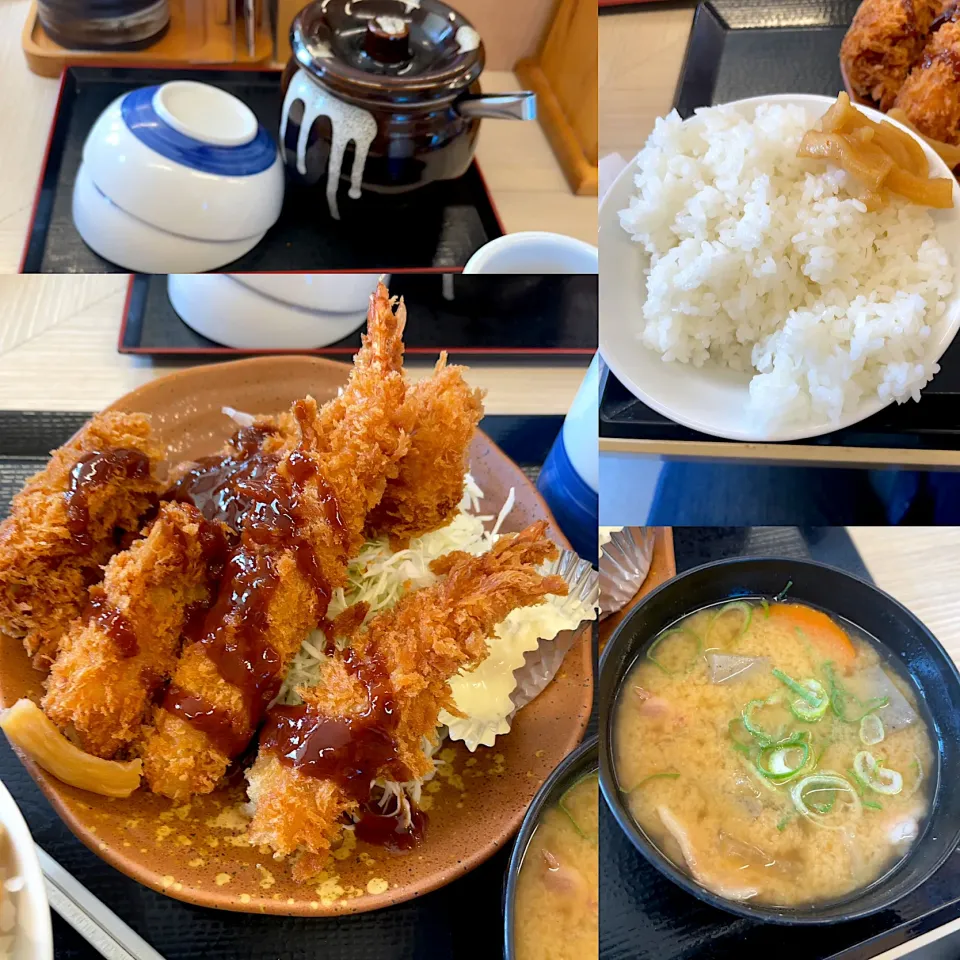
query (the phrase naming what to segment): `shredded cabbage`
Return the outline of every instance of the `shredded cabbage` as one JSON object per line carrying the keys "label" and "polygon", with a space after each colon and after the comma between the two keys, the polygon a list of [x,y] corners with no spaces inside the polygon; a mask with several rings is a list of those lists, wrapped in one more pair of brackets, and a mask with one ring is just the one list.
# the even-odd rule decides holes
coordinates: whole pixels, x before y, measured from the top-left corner
{"label": "shredded cabbage", "polygon": [[[406,549],[393,551],[387,538],[367,542],[347,570],[347,586],[333,592],[327,615],[332,620],[348,607],[362,601],[369,605],[368,619],[393,607],[407,591],[426,587],[438,581],[429,564],[449,552],[462,551],[477,556],[489,551],[500,536],[499,531],[516,502],[513,488],[497,516],[479,514],[482,492],[468,473],[458,513],[448,525],[411,541]],[[596,616],[596,612],[577,597],[550,597],[541,605],[512,611],[498,627],[490,641],[490,656],[475,670],[450,679],[456,705],[467,717],[462,719],[442,712],[439,720],[447,727],[445,733],[451,740],[463,740],[471,751],[482,745],[492,746],[497,736],[509,732],[512,709],[511,696],[516,686],[514,671],[523,665],[525,653],[537,649],[539,643]],[[294,704],[302,702],[297,690],[319,683],[327,638],[317,629],[304,640],[290,667],[275,702]],[[378,781],[386,805],[392,796],[402,805],[404,794],[416,801],[428,777],[404,785]],[[439,735],[434,742],[424,738],[425,750],[430,757],[442,739]],[[337,638],[338,647],[347,643],[346,638]]]}

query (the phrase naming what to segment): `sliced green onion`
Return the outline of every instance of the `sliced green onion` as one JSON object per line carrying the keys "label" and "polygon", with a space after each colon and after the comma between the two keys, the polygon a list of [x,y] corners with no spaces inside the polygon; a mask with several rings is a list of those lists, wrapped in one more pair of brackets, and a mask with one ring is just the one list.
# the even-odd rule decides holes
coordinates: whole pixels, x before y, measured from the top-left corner
{"label": "sliced green onion", "polygon": [[[808,804],[814,812],[820,815],[826,815],[832,810],[836,802],[837,795],[835,790],[831,791],[827,791],[830,795],[829,799],[821,802],[807,800]],[[821,790],[810,792],[825,792]]]}
{"label": "sliced green onion", "polygon": [[871,746],[883,741],[885,737],[885,733],[882,721],[879,717],[874,714],[867,714],[861,718],[860,723],[859,737],[861,742],[867,746]]}
{"label": "sliced green onion", "polygon": [[632,793],[651,781],[659,779],[677,779],[682,775],[678,772],[659,772],[647,776],[643,778],[633,787],[626,793]]}
{"label": "sliced green onion", "polygon": [[[837,679],[832,661],[828,661],[823,664],[823,670],[828,682],[828,689],[830,704],[835,715],[843,722],[858,723],[867,715],[889,703],[889,697],[882,697],[874,698],[864,702],[848,691]],[[852,701],[859,709],[854,716],[849,713],[848,706]]]}
{"label": "sliced green onion", "polygon": [[746,730],[763,746],[775,743],[780,739],[782,732],[771,734],[759,727],[753,719],[753,713],[761,707],[779,702],[777,694],[765,700],[758,699],[747,702],[741,714],[741,720]]}
{"label": "sliced green onion", "polygon": [[769,618],[770,613],[769,610],[769,604],[766,598],[761,598],[760,603],[762,608],[764,612],[765,617]]}
{"label": "sliced green onion", "polygon": [[783,816],[777,824],[776,829],[781,832],[783,831],[792,819],[793,815],[794,814],[788,813]]}
{"label": "sliced green onion", "polygon": [[592,771],[588,771],[567,788],[561,796],[558,802],[558,807],[568,818],[581,838],[592,842],[596,842],[596,837],[588,834],[582,829],[571,811],[566,804],[569,794],[586,780],[592,778],[598,779],[598,774]]}
{"label": "sliced green onion", "polygon": [[908,794],[905,794],[905,798],[912,797],[920,788],[924,779],[924,773],[922,765],[918,756],[915,755],[915,758],[911,766],[916,769],[916,777],[913,785]]}
{"label": "sliced green onion", "polygon": [[702,653],[703,643],[700,637],[692,631],[686,628],[673,628],[666,631],[658,636],[648,648],[645,656],[660,669],[669,675],[674,675],[680,671],[668,668],[661,663],[654,654],[657,649],[664,640],[671,636],[678,635],[690,637],[695,643],[694,653],[689,665],[684,672],[691,670]]}
{"label": "sliced green onion", "polygon": [[785,586],[774,598],[774,602],[782,602],[786,597],[788,592],[793,585],[793,581],[789,579]]}
{"label": "sliced green onion", "polygon": [[853,768],[859,780],[867,787],[877,793],[885,795],[897,795],[903,790],[903,779],[901,774],[897,771],[880,766],[873,754],[867,751],[860,751],[854,758]]}
{"label": "sliced green onion", "polygon": [[817,680],[811,678],[797,681],[775,667],[772,674],[800,697],[790,705],[790,709],[794,716],[805,722],[814,722],[820,719],[825,713],[830,701],[825,689]]}
{"label": "sliced green onion", "polygon": [[821,719],[825,714],[830,703],[826,690],[820,682],[812,678],[801,681],[802,685],[810,692],[819,698],[817,703],[812,705],[804,699],[797,699],[791,703],[790,709],[794,716],[802,721],[812,723]]}
{"label": "sliced green onion", "polygon": [[877,810],[881,810],[883,809],[881,804],[877,802],[866,800],[862,800],[862,806],[870,809]]}
{"label": "sliced green onion", "polygon": [[778,679],[799,696],[806,701],[812,706],[817,706],[821,698],[776,667],[772,671],[774,677]]}
{"label": "sliced green onion", "polygon": [[[761,749],[756,762],[757,770],[773,783],[783,784],[797,776],[807,765],[810,755],[810,748],[806,740],[797,738],[792,740],[766,746]],[[799,758],[790,756],[799,751]]]}
{"label": "sliced green onion", "polygon": [[752,618],[752,609],[751,605],[744,601],[735,601],[726,604],[717,611],[707,628],[706,634],[708,638],[711,628],[718,618],[730,611],[737,610],[741,612],[743,616],[743,621],[739,633],[735,636],[731,642],[735,645],[743,637],[749,628]]}
{"label": "sliced green onion", "polygon": [[[824,821],[824,813],[829,813],[834,808],[838,794],[845,793],[849,795],[853,804],[853,816],[861,816],[861,800],[856,791],[846,779],[838,774],[828,771],[822,773],[809,775],[794,783],[790,788],[790,796],[798,812],[812,824],[825,829],[844,829],[844,824],[829,824]],[[829,803],[808,804],[809,794],[830,791],[833,795]]]}

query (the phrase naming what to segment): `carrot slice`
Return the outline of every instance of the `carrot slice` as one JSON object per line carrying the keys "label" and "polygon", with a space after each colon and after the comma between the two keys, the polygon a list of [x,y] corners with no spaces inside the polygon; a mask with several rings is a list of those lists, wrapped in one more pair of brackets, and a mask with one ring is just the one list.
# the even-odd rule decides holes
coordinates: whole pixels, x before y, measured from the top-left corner
{"label": "carrot slice", "polygon": [[856,649],[845,631],[833,620],[823,612],[801,604],[785,603],[772,603],[769,608],[770,617],[780,619],[801,630],[806,638],[826,659],[833,660],[840,666],[849,666],[856,659]]}

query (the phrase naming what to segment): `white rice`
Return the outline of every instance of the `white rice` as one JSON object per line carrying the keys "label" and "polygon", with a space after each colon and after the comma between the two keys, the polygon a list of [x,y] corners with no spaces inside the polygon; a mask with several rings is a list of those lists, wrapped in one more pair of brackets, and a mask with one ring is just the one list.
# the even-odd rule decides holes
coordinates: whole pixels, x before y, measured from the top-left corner
{"label": "white rice", "polygon": [[620,212],[621,225],[650,257],[645,273],[646,299],[637,336],[665,360],[701,366],[710,363],[754,373],[750,382],[750,414],[768,425],[800,422],[825,415],[834,423],[866,398],[918,400],[920,390],[940,368],[928,356],[928,344],[940,325],[953,282],[949,255],[937,240],[929,211],[896,198],[880,211],[870,212],[842,189],[846,175],[839,169],[795,158],[798,142],[816,119],[800,106],[769,104],[758,107],[752,123],[729,105],[699,110],[699,123],[683,123],[676,112],[658,121],[641,154],[629,208]]}

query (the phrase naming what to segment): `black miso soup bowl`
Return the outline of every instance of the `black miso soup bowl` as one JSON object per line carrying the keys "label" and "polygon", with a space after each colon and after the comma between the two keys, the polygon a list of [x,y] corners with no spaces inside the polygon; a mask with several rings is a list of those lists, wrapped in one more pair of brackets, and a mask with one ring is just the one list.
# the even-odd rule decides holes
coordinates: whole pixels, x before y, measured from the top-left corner
{"label": "black miso soup bowl", "polygon": [[536,794],[523,820],[515,842],[507,870],[504,891],[504,960],[515,960],[514,933],[516,922],[515,899],[519,872],[531,840],[546,809],[557,802],[566,790],[586,775],[598,772],[598,738],[594,736],[585,741],[557,766]]}
{"label": "black miso soup bowl", "polygon": [[[960,782],[960,677],[956,665],[930,631],[904,606],[871,584],[841,570],[818,563],[780,558],[744,558],[718,561],[687,571],[657,588],[627,616],[608,643],[600,662],[600,783],[603,796],[618,823],[634,845],[653,866],[680,887],[710,905],[744,917],[773,923],[805,925],[834,923],[863,917],[889,907],[930,878],[960,844],[960,791],[948,786]],[[787,600],[804,602],[846,619],[882,643],[919,692],[919,705],[936,742],[939,763],[928,775],[935,786],[930,813],[907,857],[875,882],[843,899],[805,908],[785,908],[727,900],[706,889],[665,857],[632,817],[618,783],[614,764],[613,721],[619,692],[628,671],[648,644],[664,629],[685,615],[712,604],[743,597],[775,597],[791,581]]]}

